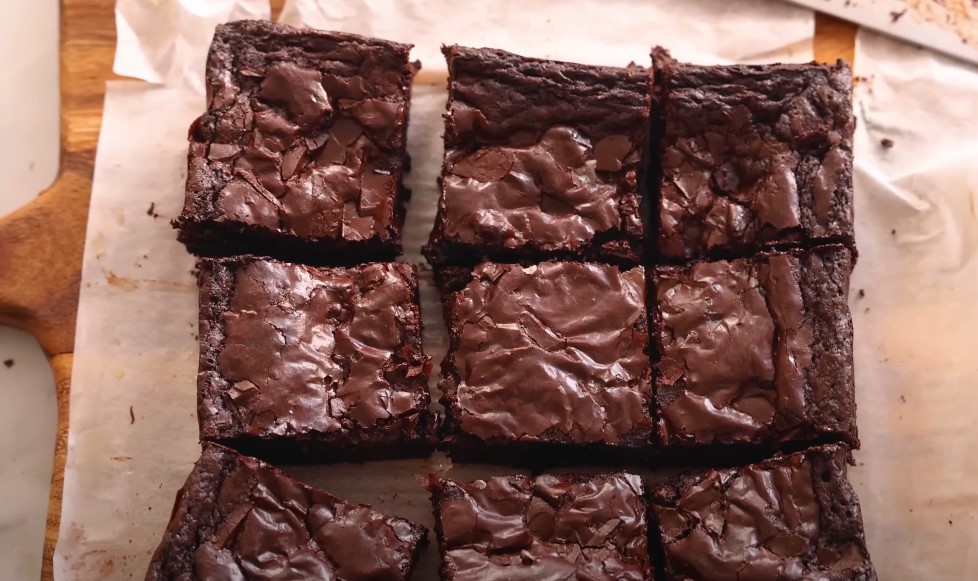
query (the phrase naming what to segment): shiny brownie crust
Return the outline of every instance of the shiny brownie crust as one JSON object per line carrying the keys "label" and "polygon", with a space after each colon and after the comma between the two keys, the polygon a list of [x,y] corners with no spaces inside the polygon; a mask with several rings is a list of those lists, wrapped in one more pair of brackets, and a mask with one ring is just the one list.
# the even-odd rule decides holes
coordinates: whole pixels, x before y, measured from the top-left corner
{"label": "shiny brownie crust", "polygon": [[628,269],[598,263],[546,262],[531,266],[485,263],[467,271],[456,269],[442,290],[451,345],[443,362],[442,401],[447,412],[442,431],[443,443],[455,461],[485,461],[489,459],[518,464],[550,464],[560,461],[608,462],[643,458],[651,446],[653,423],[651,415],[651,365],[648,355],[646,283],[643,267]]}
{"label": "shiny brownie crust", "polygon": [[428,529],[401,518],[381,515],[368,506],[350,502],[302,484],[259,460],[244,456],[217,444],[205,443],[201,457],[177,495],[169,524],[148,568],[146,581],[159,581],[264,578],[283,575],[290,578],[362,580],[373,579],[408,580],[428,539]]}
{"label": "shiny brownie crust", "polygon": [[655,302],[652,316],[655,362],[655,403],[659,442],[664,450],[718,446],[733,446],[796,449],[806,444],[840,440],[858,448],[855,414],[851,317],[846,303],[853,256],[841,245],[828,245],[809,250],[759,253],[753,257],[729,261],[697,262],[687,266],[658,266],[652,272]]}
{"label": "shiny brownie crust", "polygon": [[591,66],[523,57],[500,50],[445,46],[450,75],[441,192],[436,221],[424,253],[432,265],[473,265],[484,260],[501,261],[561,259],[594,260],[630,265],[640,262],[644,233],[640,212],[639,178],[646,146],[650,102],[649,71],[639,67],[620,68]]}
{"label": "shiny brownie crust", "polygon": [[207,61],[207,110],[191,127],[185,207],[175,223],[181,239],[195,255],[259,254],[315,264],[348,264],[373,260],[390,260],[401,253],[401,228],[407,191],[401,183],[409,162],[405,147],[411,82],[418,65],[409,62],[409,45],[341,33],[307,30],[259,21],[241,21],[218,25]]}
{"label": "shiny brownie crust", "polygon": [[832,581],[876,581],[877,577],[866,546],[859,502],[846,476],[849,453],[844,445],[826,445],[786,456],[780,456],[749,466],[682,475],[652,488],[650,513],[659,555],[660,571],[657,578],[666,581],[733,581],[739,579],[762,581],[780,581],[786,579],[824,579]]}
{"label": "shiny brownie crust", "polygon": [[251,257],[230,259],[203,259],[198,263],[200,294],[200,364],[198,378],[198,416],[202,440],[218,441],[275,462],[326,462],[427,455],[433,447],[435,419],[428,409],[430,398],[426,387],[431,365],[423,351],[415,267],[401,263],[374,263],[356,267],[317,268]]}
{"label": "shiny brownie crust", "polygon": [[691,259],[736,257],[779,245],[812,245],[835,241],[854,248],[852,190],[852,140],[851,69],[842,60],[834,65],[804,64],[701,66],[682,64],[660,56],[657,62],[656,122],[661,138],[658,155],[658,193],[656,214],[656,252],[663,262],[679,262]]}
{"label": "shiny brownie crust", "polygon": [[652,580],[647,535],[647,509],[641,479],[634,475],[619,473],[594,476],[555,475],[498,477],[469,483],[430,477],[429,482],[441,554],[441,579],[448,581],[479,581],[487,579],[602,579],[645,581]]}

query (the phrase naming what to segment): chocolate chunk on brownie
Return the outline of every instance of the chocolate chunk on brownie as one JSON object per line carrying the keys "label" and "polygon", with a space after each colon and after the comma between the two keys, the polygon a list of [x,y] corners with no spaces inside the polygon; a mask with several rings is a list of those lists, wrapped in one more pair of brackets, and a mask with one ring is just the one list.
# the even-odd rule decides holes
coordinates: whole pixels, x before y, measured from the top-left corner
{"label": "chocolate chunk on brownie", "polygon": [[866,546],[859,502],[846,477],[848,452],[843,445],[828,445],[742,467],[710,470],[703,473],[682,475],[665,484],[654,486],[651,493],[651,512],[663,562],[662,574],[657,577],[665,581],[780,581],[790,579],[810,579],[875,581],[877,577]]}
{"label": "chocolate chunk on brownie", "polygon": [[853,247],[852,135],[851,70],[842,60],[834,65],[810,64],[706,66],[683,65],[660,57],[659,86],[656,111],[662,135],[658,157],[660,171],[657,228],[657,252],[664,261],[735,257],[773,246],[791,244],[809,245],[834,241]]}
{"label": "chocolate chunk on brownie", "polygon": [[473,265],[486,259],[502,262],[555,259],[604,261],[628,265],[639,263],[644,237],[640,210],[639,176],[646,147],[650,99],[650,71],[634,66],[623,68],[593,66],[529,58],[494,49],[477,49],[452,46],[444,48],[450,74],[441,193],[436,221],[424,253],[433,265]]}
{"label": "chocolate chunk on brownie", "polygon": [[405,147],[411,83],[418,66],[409,62],[410,46],[351,34],[300,29],[261,21],[240,21],[218,26],[207,61],[207,111],[191,127],[185,207],[174,224],[190,252],[207,257],[252,253],[317,264],[349,264],[374,260],[391,260],[401,253],[401,230],[406,192],[401,181],[409,163]]}
{"label": "chocolate chunk on brownie", "polygon": [[444,581],[503,579],[514,581],[549,579],[628,580],[639,581],[652,579],[648,550],[646,508],[642,482],[638,476],[620,473],[596,476],[544,475],[533,478],[525,476],[499,477],[472,482],[459,482],[431,477],[430,485],[442,560],[441,577]]}
{"label": "chocolate chunk on brownie", "polygon": [[423,349],[415,267],[401,263],[374,263],[356,267],[317,268],[249,257],[230,259],[202,259],[198,265],[200,292],[200,365],[198,379],[198,415],[202,439],[218,441],[276,462],[299,461],[329,462],[427,454],[434,446],[434,419],[428,410],[430,399],[426,384],[431,368]]}
{"label": "chocolate chunk on brownie", "polygon": [[654,293],[653,332],[656,357],[655,403],[659,440],[667,448],[727,445],[758,446],[772,449],[840,439],[858,447],[853,381],[852,325],[847,300],[852,254],[841,245],[828,245],[809,250],[761,253],[751,258],[711,262],[696,262],[687,266],[658,266],[653,272]]}
{"label": "chocolate chunk on brownie", "polygon": [[585,458],[591,463],[639,456],[650,447],[653,425],[650,413],[651,365],[648,353],[645,274],[642,266],[626,270],[607,264],[568,262],[546,262],[527,267],[516,264],[484,263],[469,271],[465,286],[444,296],[450,339],[449,351],[443,363],[444,442],[454,460],[495,460],[521,464]]}
{"label": "chocolate chunk on brownie", "polygon": [[405,519],[377,513],[368,506],[347,501],[301,483],[257,459],[241,455],[218,444],[205,443],[202,454],[186,482],[177,495],[171,518],[160,544],[152,558],[146,577],[146,581],[244,580],[277,579],[408,580],[427,541],[428,530]]}

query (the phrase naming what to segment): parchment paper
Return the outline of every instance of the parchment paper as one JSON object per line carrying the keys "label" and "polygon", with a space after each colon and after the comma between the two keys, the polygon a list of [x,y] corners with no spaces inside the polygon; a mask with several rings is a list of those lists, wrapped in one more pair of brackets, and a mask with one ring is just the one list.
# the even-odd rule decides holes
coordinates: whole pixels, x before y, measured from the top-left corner
{"label": "parchment paper", "polygon": [[[54,559],[57,579],[141,579],[166,524],[175,495],[199,454],[196,419],[197,313],[192,259],[178,243],[168,221],[181,210],[184,192],[187,126],[203,109],[201,64],[210,38],[199,32],[215,23],[214,4],[188,0],[159,0],[151,5],[139,0],[120,0],[120,27],[119,72],[167,85],[155,86],[142,82],[109,83],[95,171],[83,271],[75,351],[68,450],[60,538]],[[431,226],[437,193],[435,181],[441,162],[442,114],[445,105],[444,62],[437,49],[442,42],[496,46],[529,54],[607,64],[648,63],[648,48],[655,43],[665,45],[681,58],[704,62],[810,60],[814,17],[810,11],[761,0],[605,0],[601,2],[500,0],[492,3],[494,17],[487,17],[481,2],[330,0],[329,11],[311,10],[309,1],[290,4],[284,12],[290,20],[303,19],[324,28],[341,29],[414,42],[428,83],[415,87],[408,142],[414,163],[409,183],[414,192],[405,235],[406,261],[420,263],[419,249]],[[344,496],[430,526],[432,521],[426,493],[414,480],[414,474],[450,470],[459,478],[512,473],[508,467],[454,466],[440,454],[433,459],[288,469],[304,480]],[[422,272],[425,347],[437,363],[444,353],[445,335],[427,271]],[[434,545],[424,556],[417,580],[436,579]],[[243,1],[221,3],[229,17],[247,3]]]}
{"label": "parchment paper", "polygon": [[200,48],[209,44],[215,26],[226,21],[245,19],[269,19],[270,7],[267,0],[157,0],[150,2],[143,0],[118,0],[116,7],[117,45],[113,69],[118,74],[172,86],[189,86],[200,92],[204,90],[203,72],[207,51]]}
{"label": "parchment paper", "polygon": [[855,161],[857,236],[860,257],[852,279],[850,301],[854,319],[858,419],[863,448],[850,475],[862,503],[868,541],[880,579],[967,580],[978,579],[978,398],[978,338],[978,259],[978,68],[860,29],[855,59],[857,127]]}

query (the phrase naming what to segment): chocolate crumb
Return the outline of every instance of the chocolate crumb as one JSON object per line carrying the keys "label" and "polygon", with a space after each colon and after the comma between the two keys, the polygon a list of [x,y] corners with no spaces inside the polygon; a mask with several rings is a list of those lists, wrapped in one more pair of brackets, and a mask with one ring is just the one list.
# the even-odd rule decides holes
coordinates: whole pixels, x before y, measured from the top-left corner
{"label": "chocolate crumb", "polygon": [[894,236],[895,236],[897,232],[896,229],[892,229],[891,231],[891,235]]}
{"label": "chocolate crumb", "polygon": [[130,418],[130,425],[133,425],[135,422],[135,418],[134,413],[133,406],[129,406]]}
{"label": "chocolate crumb", "polygon": [[893,147],[895,143],[892,139],[886,138],[884,138],[880,140],[880,144],[883,148],[888,149],[889,149]]}
{"label": "chocolate crumb", "polygon": [[865,293],[864,289],[859,289],[858,294],[858,298],[862,299],[863,298],[865,297]]}
{"label": "chocolate crumb", "polygon": [[15,363],[14,359],[7,359],[3,361],[4,366],[8,369],[9,369],[13,367]]}
{"label": "chocolate crumb", "polygon": [[953,521],[950,519],[948,520],[949,526],[952,525],[953,525]]}
{"label": "chocolate crumb", "polygon": [[153,217],[155,220],[155,218],[159,218],[160,216],[155,210],[155,202],[152,202],[149,207],[147,211],[147,215]]}
{"label": "chocolate crumb", "polygon": [[895,23],[902,18],[907,11],[908,10],[904,9],[900,11],[890,11],[891,23]]}
{"label": "chocolate crumb", "polygon": [[904,395],[902,395],[901,394],[900,399],[902,403],[906,403],[906,399]]}

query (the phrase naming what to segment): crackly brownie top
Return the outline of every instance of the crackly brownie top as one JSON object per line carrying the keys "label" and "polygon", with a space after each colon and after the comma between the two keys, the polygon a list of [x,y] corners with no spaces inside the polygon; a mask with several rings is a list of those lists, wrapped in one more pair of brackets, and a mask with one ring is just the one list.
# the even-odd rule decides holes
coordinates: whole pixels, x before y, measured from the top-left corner
{"label": "crackly brownie top", "polygon": [[452,412],[462,431],[483,439],[500,438],[511,440],[621,444],[646,443],[651,427],[648,406],[650,387],[650,362],[647,355],[647,331],[644,270],[639,267],[624,272],[613,266],[585,263],[547,262],[532,266],[486,263],[473,269],[472,280],[450,299],[452,345],[449,355],[456,376],[449,390]]}
{"label": "crackly brownie top", "polygon": [[345,501],[323,491],[306,486],[259,461],[214,444],[205,444],[201,458],[178,495],[171,522],[149,568],[147,580],[160,581],[171,579],[259,579],[282,578],[364,580],[408,580],[413,567],[415,550],[428,534],[425,529],[404,519],[382,515],[367,506]]}
{"label": "crackly brownie top", "polygon": [[653,489],[652,509],[661,532],[666,558],[665,579],[707,581],[833,579],[876,580],[866,549],[858,501],[846,479],[846,449],[841,446],[824,446],[742,468],[712,470],[700,475],[687,475]]}
{"label": "crackly brownie top", "polygon": [[361,240],[378,235],[384,236],[394,217],[393,201],[403,163],[407,106],[411,80],[416,69],[408,60],[410,46],[350,34],[305,30],[259,21],[242,21],[218,26],[207,62],[207,112],[191,126],[191,159],[188,180],[189,201],[184,213],[194,219],[215,218],[284,231],[301,236]]}
{"label": "crackly brownie top", "polygon": [[416,421],[429,403],[426,387],[429,360],[421,350],[419,309],[416,298],[416,277],[413,266],[401,263],[375,263],[353,268],[315,268],[267,260],[248,259],[241,261],[202,261],[202,310],[214,309],[202,335],[202,375],[206,398],[203,413],[212,425],[240,430],[251,435],[261,436],[394,429]]}
{"label": "crackly brownie top", "polygon": [[572,250],[603,232],[622,230],[641,235],[636,189],[637,174],[645,143],[649,105],[648,72],[638,67],[622,68],[600,67],[528,58],[497,50],[451,46],[444,49],[451,75],[446,130],[441,222],[444,237],[453,242],[496,245],[511,249],[532,245],[541,249]]}
{"label": "crackly brownie top", "polygon": [[615,579],[642,580],[651,579],[647,542],[646,506],[640,477],[628,474],[613,474],[592,477],[544,475],[534,478],[523,476],[499,477],[467,483],[444,480],[433,482],[435,508],[443,535],[444,569],[455,579],[505,579],[509,580],[552,579]]}
{"label": "crackly brownie top", "polygon": [[[845,301],[851,257],[846,249],[832,245],[816,253],[763,253],[752,259],[696,263],[687,267],[660,267],[655,270],[656,304],[656,341],[659,358],[656,381],[660,436],[664,442],[723,443],[789,439],[815,422],[811,409],[822,407],[817,398],[830,397],[842,407],[848,386],[837,386],[831,396],[813,390],[808,374],[820,357],[826,367],[830,362],[829,351],[851,348],[849,317]],[[823,274],[822,293],[816,305],[809,299],[803,272]],[[838,365],[851,365],[851,352],[837,358]],[[829,328],[828,337],[816,336],[815,330]]]}
{"label": "crackly brownie top", "polygon": [[852,156],[851,69],[841,61],[835,65],[698,66],[667,63],[662,70],[662,113],[664,120],[661,159],[661,200],[659,210],[659,252],[670,258],[688,258],[740,252],[768,243],[824,238],[852,240],[851,164]]}

